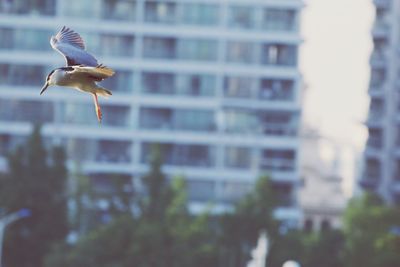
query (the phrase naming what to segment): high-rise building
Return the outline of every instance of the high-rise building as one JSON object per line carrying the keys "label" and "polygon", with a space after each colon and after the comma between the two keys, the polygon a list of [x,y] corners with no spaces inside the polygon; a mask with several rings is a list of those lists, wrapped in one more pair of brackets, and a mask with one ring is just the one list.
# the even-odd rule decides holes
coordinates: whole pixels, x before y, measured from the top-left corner
{"label": "high-rise building", "polygon": [[368,128],[369,135],[364,154],[364,169],[361,179],[361,184],[365,189],[374,191],[378,193],[389,203],[400,202],[400,158],[399,149],[400,141],[399,106],[400,100],[398,92],[399,82],[399,74],[400,66],[398,62],[400,35],[399,37],[400,24],[398,20],[398,16],[400,11],[400,1],[382,0],[374,0],[376,11],[376,18],[372,30],[373,45],[374,47],[370,60],[371,72],[371,77],[369,87],[370,102],[369,115],[366,123]]}
{"label": "high-rise building", "polygon": [[[161,143],[164,151],[165,171],[169,176],[182,175],[186,178],[191,210],[200,210],[207,202],[215,202],[216,210],[224,209],[248,192],[255,180],[263,174],[271,175],[275,189],[281,198],[281,207],[276,212],[276,217],[295,222],[299,216],[296,192],[299,176],[299,145],[298,130],[300,121],[302,80],[298,67],[298,48],[302,41],[299,32],[301,0],[162,0],[155,1],[133,0],[45,0],[34,1],[2,0],[0,4],[0,153],[2,157],[29,133],[32,122],[44,123],[43,132],[49,142],[60,142],[66,146],[70,161],[70,168],[76,168],[90,176],[95,185],[107,187],[107,176],[119,173],[139,186],[140,176],[146,171],[150,144]],[[97,56],[100,62],[116,70],[115,76],[105,81],[103,86],[113,91],[113,96],[106,100],[100,100],[103,111],[103,121],[100,126],[96,119],[91,97],[65,88],[50,87],[42,97],[39,92],[47,73],[53,68],[64,64],[62,57],[50,48],[49,39],[64,25],[80,33],[86,42],[87,50]]]}

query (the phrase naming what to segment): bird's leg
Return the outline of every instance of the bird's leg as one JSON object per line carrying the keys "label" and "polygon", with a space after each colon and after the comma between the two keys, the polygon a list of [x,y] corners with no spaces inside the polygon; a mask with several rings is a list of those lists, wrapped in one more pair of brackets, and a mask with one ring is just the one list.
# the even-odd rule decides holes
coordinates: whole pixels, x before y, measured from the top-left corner
{"label": "bird's leg", "polygon": [[100,106],[98,102],[98,98],[96,94],[94,92],[93,95],[95,106],[97,117],[99,122],[101,123],[102,117],[101,109]]}

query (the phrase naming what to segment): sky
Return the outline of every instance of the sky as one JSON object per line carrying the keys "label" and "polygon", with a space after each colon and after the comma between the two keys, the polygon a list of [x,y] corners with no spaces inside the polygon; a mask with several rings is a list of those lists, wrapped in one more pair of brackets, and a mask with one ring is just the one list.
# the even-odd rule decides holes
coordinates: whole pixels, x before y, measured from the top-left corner
{"label": "sky", "polygon": [[[334,144],[340,147],[343,161],[342,165],[350,187],[352,175],[354,178],[354,158],[358,152],[362,152],[367,136],[367,130],[363,124],[367,116],[369,100],[367,93],[370,73],[369,58],[372,48],[371,29],[374,18],[374,8],[371,0],[306,0],[302,16],[302,36],[304,40],[300,55],[300,68],[302,72],[305,85],[303,119],[306,124],[318,129],[323,136],[327,137],[330,141],[325,143]],[[332,146],[326,145],[321,148],[322,156],[328,159],[332,157]]]}

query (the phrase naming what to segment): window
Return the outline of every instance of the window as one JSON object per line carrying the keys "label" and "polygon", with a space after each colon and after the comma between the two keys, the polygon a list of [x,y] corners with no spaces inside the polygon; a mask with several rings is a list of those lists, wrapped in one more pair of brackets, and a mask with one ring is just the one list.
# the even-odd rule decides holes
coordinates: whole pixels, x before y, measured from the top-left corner
{"label": "window", "polygon": [[66,1],[63,2],[67,3],[64,5],[63,14],[64,15],[68,17],[80,18],[87,19],[99,18],[101,13],[101,0],[81,1],[83,0],[70,0]]}
{"label": "window", "polygon": [[297,63],[297,50],[296,46],[292,45],[280,44],[264,44],[262,47],[262,64],[269,65],[295,66]]}
{"label": "window", "polygon": [[34,65],[0,64],[0,85],[4,85],[27,86],[38,86],[43,85],[46,74],[47,74],[44,66]]}
{"label": "window", "polygon": [[136,8],[136,1],[134,0],[117,0],[119,1],[111,0],[104,0],[103,3],[102,14],[102,18],[105,19],[120,20],[133,21],[135,20]]}
{"label": "window", "polygon": [[259,96],[260,99],[275,100],[281,100],[290,101],[294,99],[294,81],[292,80],[269,79],[268,79],[263,79],[261,80]]}
{"label": "window", "polygon": [[15,30],[10,28],[0,28],[0,37],[1,35],[0,49],[13,49],[15,45],[14,36],[14,34]]}
{"label": "window", "polygon": [[0,13],[10,14],[39,15],[51,15],[51,16],[55,15],[55,4],[56,6],[55,0],[37,0],[33,1],[19,0],[2,0],[0,3]]}
{"label": "window", "polygon": [[200,110],[174,109],[166,108],[141,108],[140,113],[140,123],[141,127],[149,129],[160,129],[177,130],[200,131],[210,131],[214,129],[214,115],[212,111]]}
{"label": "window", "polygon": [[262,133],[259,125],[258,119],[254,112],[249,111],[244,109],[239,109],[229,108],[224,111],[224,118],[225,128],[226,132],[230,133],[241,134],[251,134]]}
{"label": "window", "polygon": [[256,81],[254,78],[246,77],[234,76],[230,76],[232,77],[226,77],[224,80],[224,93],[225,97],[247,98],[255,97]]}
{"label": "window", "polygon": [[115,74],[111,77],[101,82],[101,86],[111,90],[114,94],[114,92],[121,93],[129,93],[133,91],[133,75],[131,71],[120,70],[116,70]]}
{"label": "window", "polygon": [[212,61],[217,59],[217,41],[212,40],[198,39],[180,39],[178,43],[178,59],[192,60],[207,61]]}
{"label": "window", "polygon": [[88,34],[82,33],[82,37],[86,42],[88,47],[88,51],[92,53],[100,54],[106,56],[127,56],[131,57],[134,53],[134,36],[130,35],[120,35],[104,33],[100,34]]}
{"label": "window", "polygon": [[143,55],[145,58],[149,58],[170,59],[176,58],[176,39],[174,38],[149,37],[148,37],[144,37],[143,51]]}
{"label": "window", "polygon": [[225,165],[226,167],[237,168],[248,169],[249,167],[250,169],[252,156],[251,155],[251,149],[246,147],[228,147],[226,148],[225,149]]}
{"label": "window", "polygon": [[21,100],[0,99],[0,120],[5,121],[13,121],[35,123],[48,123],[53,121],[54,108],[52,103],[48,102]]}
{"label": "window", "polygon": [[145,22],[162,23],[174,23],[176,20],[176,4],[171,2],[158,2],[154,1],[156,2],[146,2],[145,5]]}
{"label": "window", "polygon": [[267,111],[258,113],[259,117],[259,123],[261,128],[264,135],[292,136],[293,136],[297,133],[297,129],[296,125],[297,117],[295,114],[288,112],[280,112]]}
{"label": "window", "polygon": [[97,142],[97,146],[96,161],[100,161],[118,163],[126,163],[130,162],[131,158],[131,143],[127,141],[117,141],[105,140],[101,140]]}
{"label": "window", "polygon": [[216,79],[214,75],[200,74],[180,74],[177,79],[176,90],[176,94],[180,95],[203,96],[211,96],[215,95]]}
{"label": "window", "polygon": [[229,62],[242,63],[254,63],[255,61],[255,46],[253,43],[245,42],[229,42],[227,46],[227,61]]}
{"label": "window", "polygon": [[296,12],[295,10],[285,9],[279,9],[267,8],[264,10],[263,23],[263,28],[267,30],[286,31],[290,31],[295,30],[296,18]]}
{"label": "window", "polygon": [[172,94],[174,93],[175,81],[175,75],[171,73],[146,72],[145,71],[142,75],[142,88],[143,92],[154,94]]}
{"label": "window", "polygon": [[245,29],[254,28],[254,17],[255,9],[251,7],[241,6],[234,6],[229,8],[229,21],[228,25],[233,28],[241,28]]}
{"label": "window", "polygon": [[[173,144],[162,144],[161,146],[164,160],[167,165],[185,166],[200,167],[211,167],[215,166],[215,148],[210,146],[204,145],[195,145]],[[148,162],[149,158],[151,143],[142,143],[141,161],[144,163]]]}
{"label": "window", "polygon": [[193,3],[182,3],[182,24],[203,25],[208,25],[206,26],[214,25],[218,25],[219,14],[219,10],[218,6],[213,4]]}
{"label": "window", "polygon": [[294,171],[295,167],[295,161],[296,155],[294,150],[280,150],[270,149],[266,149],[262,151],[261,168],[262,169],[270,171]]}

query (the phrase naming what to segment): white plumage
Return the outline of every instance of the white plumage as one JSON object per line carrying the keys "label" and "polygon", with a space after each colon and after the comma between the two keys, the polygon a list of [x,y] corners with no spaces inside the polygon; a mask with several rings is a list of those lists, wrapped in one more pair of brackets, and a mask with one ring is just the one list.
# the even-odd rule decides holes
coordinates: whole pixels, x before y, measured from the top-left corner
{"label": "white plumage", "polygon": [[41,95],[49,86],[54,85],[71,87],[80,91],[89,93],[93,95],[96,111],[99,122],[101,123],[102,115],[97,96],[99,95],[105,97],[113,94],[110,91],[96,84],[96,83],[112,76],[115,72],[111,69],[101,64],[99,64],[96,58],[85,50],[85,45],[83,40],[79,34],[64,26],[56,35],[51,37],[50,42],[53,49],[63,55],[66,61],[66,66],[57,68],[53,70],[47,75],[46,82],[40,93]]}

